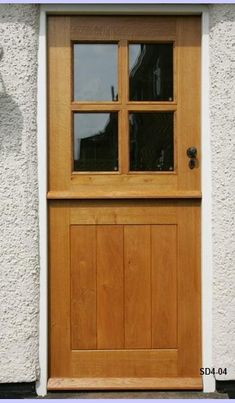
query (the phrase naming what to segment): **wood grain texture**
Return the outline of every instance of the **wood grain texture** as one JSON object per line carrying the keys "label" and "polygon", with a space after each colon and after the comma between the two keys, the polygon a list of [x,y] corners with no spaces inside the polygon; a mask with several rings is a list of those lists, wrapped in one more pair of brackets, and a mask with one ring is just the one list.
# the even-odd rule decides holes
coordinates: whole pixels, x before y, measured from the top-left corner
{"label": "wood grain texture", "polygon": [[48,141],[49,172],[48,185],[49,189],[53,190],[60,189],[65,189],[69,187],[71,171],[71,140],[72,136],[71,129],[71,113],[70,109],[71,95],[71,55],[70,32],[70,18],[63,16],[58,18],[50,16],[48,26],[48,136]]}
{"label": "wood grain texture", "polygon": [[97,345],[97,328],[96,305],[97,294],[96,283],[96,226],[71,226],[70,234],[71,238],[71,322],[71,344],[72,349],[96,349]]}
{"label": "wood grain texture", "polygon": [[172,349],[168,350],[140,349],[131,349],[129,350],[117,350],[75,351],[72,356],[72,360],[71,364],[74,377],[110,377],[145,377],[147,373],[149,377],[160,376],[177,376],[178,351]]}
{"label": "wood grain texture", "polygon": [[71,345],[71,338],[70,329],[71,325],[70,312],[70,263],[69,210],[62,202],[59,201],[50,203],[49,214],[49,250],[50,260],[49,283],[49,316],[50,320],[49,331],[49,348],[50,352],[49,361],[49,370],[50,376],[72,376],[70,363]]}
{"label": "wood grain texture", "polygon": [[152,348],[177,348],[177,313],[178,309],[177,296],[177,225],[153,225],[151,228],[152,251],[151,255],[152,263]]}
{"label": "wood grain texture", "polygon": [[120,349],[124,347],[124,294],[123,271],[123,227],[119,225],[99,225],[97,228],[97,349]]}
{"label": "wood grain texture", "polygon": [[[200,49],[201,21],[199,16],[48,16],[48,103],[49,193],[49,249],[50,259],[49,280],[50,330],[49,389],[201,389],[202,383],[198,373],[201,366],[201,295],[200,272],[200,134]],[[175,121],[174,136],[175,172],[129,172],[129,128],[128,115],[130,111],[155,111],[174,111]],[[73,113],[77,111],[100,112],[118,111],[119,157],[119,172],[73,173]],[[74,102],[72,94],[73,81],[72,70],[72,43],[77,42],[113,42],[118,44],[119,59],[118,64],[119,102]],[[174,42],[174,102],[130,102],[128,98],[129,85],[128,70],[128,41],[136,43],[153,42]],[[186,151],[189,146],[196,146],[198,150],[197,167],[193,170],[189,169]]]}
{"label": "wood grain texture", "polygon": [[[201,30],[200,17],[177,17],[177,37],[176,46],[178,71],[177,78],[177,104],[178,102],[176,117],[177,154],[177,161],[179,177],[178,182],[178,189],[185,190],[199,190],[201,186],[200,182],[201,170],[201,147],[200,136],[201,112],[200,99],[201,95],[200,91],[201,75]],[[197,147],[198,153],[196,169],[191,170],[188,166],[189,159],[185,157],[187,149],[192,146]]]}
{"label": "wood grain texture", "polygon": [[161,17],[155,16],[108,16],[74,16],[70,18],[71,22],[71,40],[76,41],[114,41],[125,40],[144,41],[142,40],[152,41],[156,38],[161,41],[173,41],[176,36],[176,18],[165,16]]}
{"label": "wood grain texture", "polygon": [[201,286],[200,263],[201,249],[200,238],[200,226],[201,222],[200,215],[200,202],[181,202],[178,209],[178,300],[179,307],[178,312],[178,343],[180,352],[178,366],[179,376],[186,376],[189,374],[196,377],[202,364],[201,357]]}
{"label": "wood grain texture", "polygon": [[124,239],[125,249],[124,253],[125,269],[125,348],[151,348],[151,282],[150,259],[150,250],[151,246],[150,233],[150,226],[146,225],[128,225],[124,227]]}
{"label": "wood grain texture", "polygon": [[117,111],[117,112],[121,109],[121,105],[120,102],[101,102],[97,103],[93,102],[86,102],[80,103],[82,102],[77,102],[73,101],[72,103],[71,101],[71,111],[76,112],[80,112],[80,111],[84,112],[100,111],[105,111],[103,112],[110,111]]}
{"label": "wood grain texture", "polygon": [[[48,66],[49,72],[49,158],[50,173],[48,198],[82,198],[171,197],[201,197],[200,192],[200,31],[200,16],[191,17],[123,16],[75,16],[71,17],[49,16]],[[119,135],[119,174],[87,173],[73,172],[73,114],[76,111],[100,112],[119,111],[118,131]],[[72,41],[105,42],[114,42],[118,44],[119,51],[118,74],[120,98],[118,102],[74,102],[71,98],[73,82],[71,63],[72,57]],[[175,128],[174,139],[175,171],[166,173],[129,172],[129,128],[128,115],[129,111],[175,111]],[[172,103],[166,102],[129,102],[128,97],[129,84],[128,71],[128,41],[165,42],[174,42],[174,93],[175,99]],[[198,147],[198,158],[197,167],[193,170],[189,170],[186,149],[193,145]]]}
{"label": "wood grain texture", "polygon": [[88,101],[80,103],[76,102],[71,102],[71,110],[75,112],[83,111],[83,112],[87,111],[88,112],[94,111],[94,109],[98,111],[118,111],[122,110],[124,105],[126,110],[131,111],[176,111],[177,107],[176,103],[162,102],[130,102],[126,101],[126,103],[114,102],[101,102],[97,103],[93,102],[86,102]]}
{"label": "wood grain texture", "polygon": [[85,225],[96,224],[103,224],[110,225],[116,224],[120,225],[129,224],[133,225],[136,224],[177,224],[177,210],[174,202],[170,201],[159,201],[143,200],[132,201],[132,200],[125,201],[118,200],[120,201],[111,200],[113,201],[88,201],[90,202],[81,201],[78,203],[74,202],[71,206],[70,215],[71,215],[70,219],[72,224],[81,224]]}
{"label": "wood grain texture", "polygon": [[176,377],[166,378],[161,377],[161,378],[146,378],[134,378],[83,378],[79,379],[75,378],[50,378],[48,382],[48,390],[118,390],[146,390],[150,389],[155,390],[202,390],[203,386],[201,378],[198,377],[194,378],[180,378]]}
{"label": "wood grain texture", "polygon": [[79,192],[75,191],[49,191],[46,197],[50,200],[57,200],[59,199],[63,200],[80,199],[120,199],[138,199],[142,198],[149,199],[201,199],[203,194],[199,191],[167,191],[160,192],[158,189],[146,186],[142,188],[137,188],[132,185],[132,189],[128,189],[127,187],[117,191],[114,186],[108,188],[104,194],[103,190],[96,186],[94,186],[93,190],[89,189],[85,184]]}
{"label": "wood grain texture", "polygon": [[[52,201],[50,207],[51,238],[51,318],[51,376],[64,376],[68,373],[73,377],[81,378],[88,377],[159,377],[182,377],[197,376],[201,365],[200,300],[200,202],[192,201],[119,201]],[[95,346],[90,349],[86,344],[90,336],[86,337],[87,327],[84,314],[81,334],[85,337],[84,343],[72,350],[70,332],[78,318],[70,319],[70,302],[72,307],[79,285],[74,283],[78,280],[78,268],[81,263],[85,269],[90,265],[89,273],[83,272],[83,285],[86,296],[79,309],[84,309],[89,321],[89,304],[90,280],[94,267],[93,260],[98,261],[97,282],[99,291],[98,302],[100,306],[98,332],[100,336],[100,345],[97,351]],[[70,275],[69,264],[70,258],[72,272],[71,297],[69,282]],[[115,310],[110,330],[109,325],[114,307],[118,306]],[[69,229],[71,225],[71,247],[69,247]],[[92,303],[92,312],[96,311],[95,298]],[[98,246],[94,240],[94,230],[98,241]],[[125,290],[125,300],[120,298]],[[65,364],[61,368],[61,356]],[[75,337],[80,333],[78,328]],[[54,231],[58,234],[52,237]],[[123,268],[126,274],[123,278]],[[123,326],[126,332],[123,336]]]}

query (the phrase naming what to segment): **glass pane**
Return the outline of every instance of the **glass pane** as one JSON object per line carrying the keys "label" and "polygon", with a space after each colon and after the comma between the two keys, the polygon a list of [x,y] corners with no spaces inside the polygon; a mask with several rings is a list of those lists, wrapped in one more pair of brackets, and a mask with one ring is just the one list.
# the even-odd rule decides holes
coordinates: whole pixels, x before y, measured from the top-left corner
{"label": "glass pane", "polygon": [[118,101],[118,72],[117,74],[118,66],[118,47],[114,44],[74,44],[74,99],[80,101]]}
{"label": "glass pane", "polygon": [[118,171],[118,112],[112,113],[74,113],[74,171]]}
{"label": "glass pane", "polygon": [[129,46],[129,65],[130,87],[130,101],[173,101],[173,44],[134,44]]}
{"label": "glass pane", "polygon": [[174,155],[173,112],[159,112],[155,113],[151,112],[145,113],[131,113],[129,117],[130,123],[130,171],[174,171]]}

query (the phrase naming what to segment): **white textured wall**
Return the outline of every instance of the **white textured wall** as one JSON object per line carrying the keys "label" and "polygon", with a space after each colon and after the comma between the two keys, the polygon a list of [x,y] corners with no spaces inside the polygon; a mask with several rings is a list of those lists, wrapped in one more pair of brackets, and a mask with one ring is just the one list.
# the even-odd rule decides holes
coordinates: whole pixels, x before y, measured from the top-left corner
{"label": "white textured wall", "polygon": [[37,57],[38,35],[38,7],[34,5],[0,5],[0,44],[5,52],[0,63],[0,382],[27,382],[35,380],[38,370],[38,308],[39,286],[38,246],[38,216],[37,173],[36,107],[37,93]]}
{"label": "white textured wall", "polygon": [[[38,376],[38,308],[39,286],[38,245],[38,219],[36,131],[37,58],[39,10],[37,5],[0,5],[0,44],[5,52],[0,63],[0,382],[27,382],[35,380]],[[235,379],[235,238],[234,229],[235,203],[234,199],[235,189],[234,143],[235,139],[235,5],[210,5],[210,105],[213,184],[213,268],[214,272],[213,289],[213,363],[215,367],[227,367],[229,372],[225,379]]]}
{"label": "white textured wall", "polygon": [[215,367],[228,367],[228,376],[216,377],[218,379],[235,379],[235,4],[228,5],[210,5],[210,111],[211,131],[213,186],[213,285],[213,361]]}

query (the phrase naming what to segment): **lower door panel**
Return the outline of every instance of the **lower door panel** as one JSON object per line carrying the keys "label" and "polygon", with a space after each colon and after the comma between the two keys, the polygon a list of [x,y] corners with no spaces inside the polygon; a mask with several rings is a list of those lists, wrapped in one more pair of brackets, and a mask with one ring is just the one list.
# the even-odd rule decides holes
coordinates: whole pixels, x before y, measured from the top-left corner
{"label": "lower door panel", "polygon": [[50,375],[48,389],[202,389],[202,384],[199,372],[201,361],[200,271],[200,202],[191,200],[183,201],[97,201],[51,201],[49,206],[50,228]]}

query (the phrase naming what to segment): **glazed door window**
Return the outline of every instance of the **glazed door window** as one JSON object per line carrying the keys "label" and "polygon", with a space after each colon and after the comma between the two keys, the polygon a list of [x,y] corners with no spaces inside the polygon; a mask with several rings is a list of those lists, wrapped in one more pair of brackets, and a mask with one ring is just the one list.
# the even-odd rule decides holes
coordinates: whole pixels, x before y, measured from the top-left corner
{"label": "glazed door window", "polygon": [[[132,44],[126,41],[125,45],[117,44],[85,43],[73,45],[74,85],[74,102],[85,109],[92,102],[92,112],[74,112],[74,159],[73,172],[116,172],[120,173],[154,171],[174,171],[174,112],[162,112],[160,106],[155,113],[152,109],[152,102],[173,101],[173,43],[150,43]],[[113,112],[108,114],[104,102],[109,102],[109,106]],[[138,104],[138,112],[131,111],[137,100]],[[121,49],[125,51],[127,59],[122,57]],[[124,121],[129,118],[129,125]]]}
{"label": "glazed door window", "polygon": [[[52,31],[55,19],[51,18],[50,30],[53,44],[49,47],[49,66],[50,122],[50,145],[49,166],[51,174],[49,192],[65,191],[68,196],[98,197],[145,197],[162,195],[179,196],[186,192],[200,192],[200,99],[198,91],[198,82],[200,82],[200,47],[196,38],[192,46],[188,46],[184,26],[186,19],[148,17],[140,18],[95,17],[88,19],[84,17],[67,17],[68,25],[64,24],[56,37]],[[191,158],[187,153],[188,149],[193,147],[197,149],[196,157]]]}

